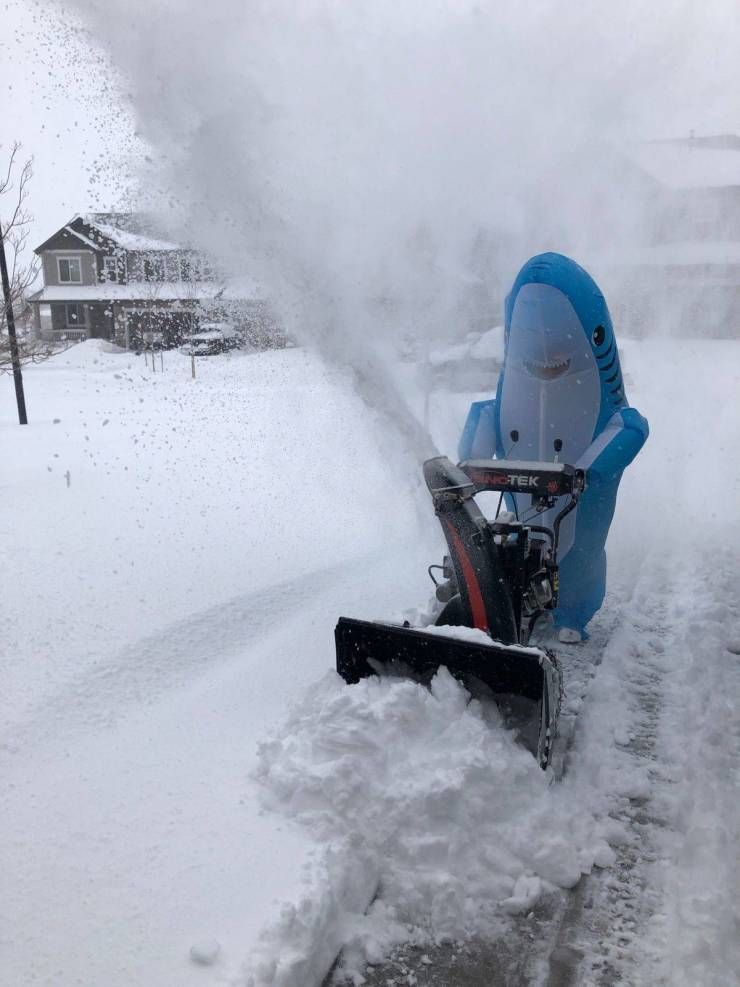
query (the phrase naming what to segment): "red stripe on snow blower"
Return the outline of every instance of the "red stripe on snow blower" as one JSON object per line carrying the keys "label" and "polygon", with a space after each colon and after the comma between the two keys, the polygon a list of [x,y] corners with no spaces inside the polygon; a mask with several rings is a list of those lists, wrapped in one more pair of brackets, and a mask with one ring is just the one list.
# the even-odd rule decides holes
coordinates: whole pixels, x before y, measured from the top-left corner
{"label": "red stripe on snow blower", "polygon": [[444,523],[448,530],[455,548],[455,553],[461,567],[467,593],[470,603],[473,622],[473,626],[488,632],[486,609],[475,571],[466,553],[462,540],[452,524],[445,521]]}

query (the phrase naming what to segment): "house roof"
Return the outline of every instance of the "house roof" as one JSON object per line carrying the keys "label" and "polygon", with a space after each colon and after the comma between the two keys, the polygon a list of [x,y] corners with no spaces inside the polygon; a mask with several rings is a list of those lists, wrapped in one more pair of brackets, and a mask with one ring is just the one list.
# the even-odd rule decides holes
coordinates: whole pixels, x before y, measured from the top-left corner
{"label": "house roof", "polygon": [[133,302],[206,301],[221,300],[225,301],[254,300],[262,297],[257,286],[252,281],[241,280],[225,284],[220,282],[133,282],[125,284],[103,283],[88,285],[64,285],[46,286],[28,298],[35,303],[56,302],[102,302],[125,301]]}
{"label": "house roof", "polygon": [[101,249],[101,244],[94,241],[85,236],[84,234],[77,230],[73,229],[70,225],[66,225],[63,230],[77,238],[93,250],[97,250]]}
{"label": "house roof", "polygon": [[105,237],[124,249],[134,251],[172,251],[184,249],[179,244],[152,236],[144,231],[143,222],[136,214],[93,213],[80,217],[86,225],[95,228]]}
{"label": "house roof", "polygon": [[105,283],[86,285],[60,285],[46,286],[29,298],[32,302],[121,301],[139,301],[212,300],[220,296],[224,289],[223,283],[215,282],[132,282],[127,284]]}
{"label": "house roof", "polygon": [[74,217],[70,222],[56,231],[41,244],[34,249],[34,253],[41,253],[50,244],[58,239],[65,242],[72,236],[78,243],[72,245],[72,249],[79,250],[99,250],[103,249],[104,243],[96,243],[86,236],[80,231],[74,229],[71,225],[74,221]]}
{"label": "house roof", "polygon": [[740,241],[682,241],[648,246],[621,247],[593,255],[590,262],[590,268],[598,278],[608,278],[617,273],[640,273],[651,282],[670,273],[678,282],[688,278],[700,278],[702,285],[740,286]]}
{"label": "house roof", "polygon": [[625,153],[649,175],[672,190],[740,186],[740,138],[730,134],[714,138],[696,138],[642,142],[624,148]]}
{"label": "house roof", "polygon": [[97,250],[110,249],[116,247],[131,251],[149,252],[154,251],[177,251],[190,249],[172,241],[152,235],[152,222],[140,213],[90,213],[83,215],[75,215],[71,220],[35,249],[37,253],[41,251],[52,241],[61,234],[74,236],[88,249]]}
{"label": "house roof", "polygon": [[634,264],[681,266],[740,267],[740,241],[683,241],[631,248],[624,256],[624,262]]}

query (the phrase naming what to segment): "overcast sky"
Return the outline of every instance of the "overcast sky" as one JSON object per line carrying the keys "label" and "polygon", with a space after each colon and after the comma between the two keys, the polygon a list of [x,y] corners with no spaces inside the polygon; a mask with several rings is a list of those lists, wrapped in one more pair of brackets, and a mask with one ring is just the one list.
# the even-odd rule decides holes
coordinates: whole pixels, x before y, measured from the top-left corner
{"label": "overcast sky", "polygon": [[75,14],[60,13],[58,6],[26,0],[0,0],[0,158],[3,162],[14,139],[22,143],[25,156],[34,156],[34,176],[29,207],[35,218],[32,237],[35,246],[75,215],[94,208],[125,205],[129,182],[126,171],[135,169],[136,159],[142,155],[142,146],[133,139],[134,125],[122,101],[112,92],[115,76],[109,61],[87,45],[83,36],[75,33]]}
{"label": "overcast sky", "polygon": [[[16,138],[36,160],[31,207],[35,217],[34,240],[38,242],[76,213],[95,208],[124,207],[145,153],[142,144],[134,139],[133,115],[119,95],[131,81],[117,77],[109,56],[100,53],[85,34],[78,31],[76,17],[89,17],[98,38],[115,49],[115,31],[125,32],[128,45],[138,34],[156,52],[158,45],[148,35],[158,27],[149,15],[150,8],[168,6],[159,0],[141,4],[138,0],[79,0],[77,15],[69,6],[31,0],[0,0],[0,101],[4,150]],[[652,9],[652,22],[645,24],[645,54],[642,62],[634,55],[636,79],[624,78],[624,88],[645,87],[645,97],[651,104],[648,115],[634,110],[634,136],[642,136],[733,131],[740,134],[740,88],[737,67],[739,12],[736,0],[642,5],[646,12]],[[191,30],[196,34],[210,15],[215,25],[213,39],[228,31],[245,10],[245,4],[214,0],[201,8]],[[641,78],[649,61],[655,60],[657,73],[666,73],[662,87],[653,76]],[[187,30],[189,2],[174,5],[183,16],[177,29],[180,36]],[[481,8],[503,8],[518,18],[517,4],[480,4]],[[295,10],[317,8],[313,0],[293,0]],[[659,34],[665,42],[653,55],[649,46]],[[598,64],[599,50],[588,52],[587,63]],[[286,4],[276,4],[276,16],[285,16]],[[113,51],[118,64],[126,63],[125,53]],[[424,10],[402,0],[397,7]],[[220,58],[217,45],[210,50],[214,63]],[[270,5],[253,4],[269,12]]]}

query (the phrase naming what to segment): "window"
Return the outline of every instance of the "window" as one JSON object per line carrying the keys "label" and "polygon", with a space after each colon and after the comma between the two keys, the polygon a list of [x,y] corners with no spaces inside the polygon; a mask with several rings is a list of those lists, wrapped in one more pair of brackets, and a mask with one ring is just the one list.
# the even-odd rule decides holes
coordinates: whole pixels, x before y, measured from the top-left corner
{"label": "window", "polygon": [[174,282],[179,280],[179,259],[177,254],[171,252],[166,254],[164,258],[165,280],[169,282]]}
{"label": "window", "polygon": [[65,318],[67,328],[84,328],[85,324],[85,314],[83,305],[79,303],[67,303],[65,306]]}
{"label": "window", "polygon": [[82,282],[81,269],[81,261],[79,257],[57,257],[59,280],[60,283],[74,283],[79,284]]}
{"label": "window", "polygon": [[144,281],[164,281],[164,259],[161,257],[146,257],[144,261]]}
{"label": "window", "polygon": [[118,258],[114,256],[103,258],[103,280],[109,282],[118,282],[119,265]]}

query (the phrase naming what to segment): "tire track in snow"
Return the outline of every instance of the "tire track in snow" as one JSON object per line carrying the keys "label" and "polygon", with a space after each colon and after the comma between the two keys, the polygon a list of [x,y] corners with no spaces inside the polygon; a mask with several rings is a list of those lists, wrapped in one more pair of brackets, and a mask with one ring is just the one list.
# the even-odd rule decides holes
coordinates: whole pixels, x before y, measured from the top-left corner
{"label": "tire track in snow", "polygon": [[[655,788],[670,782],[657,760],[656,741],[663,702],[666,643],[671,639],[667,611],[670,586],[665,568],[644,566],[626,620],[606,651],[605,662],[621,660],[629,677],[623,681],[630,714],[629,732],[619,745],[635,767],[647,769],[649,784],[641,791],[615,797],[616,805],[610,814],[625,827],[625,840],[616,847],[616,861],[610,868],[585,876],[565,901],[553,937],[543,983],[548,987],[575,987],[580,984],[608,987],[617,983],[641,984],[653,982],[649,974],[644,980],[636,969],[639,935],[659,905],[660,894],[651,887],[649,870],[656,858],[655,830],[668,824],[654,796]],[[658,595],[643,595],[645,585],[662,587]]]}

